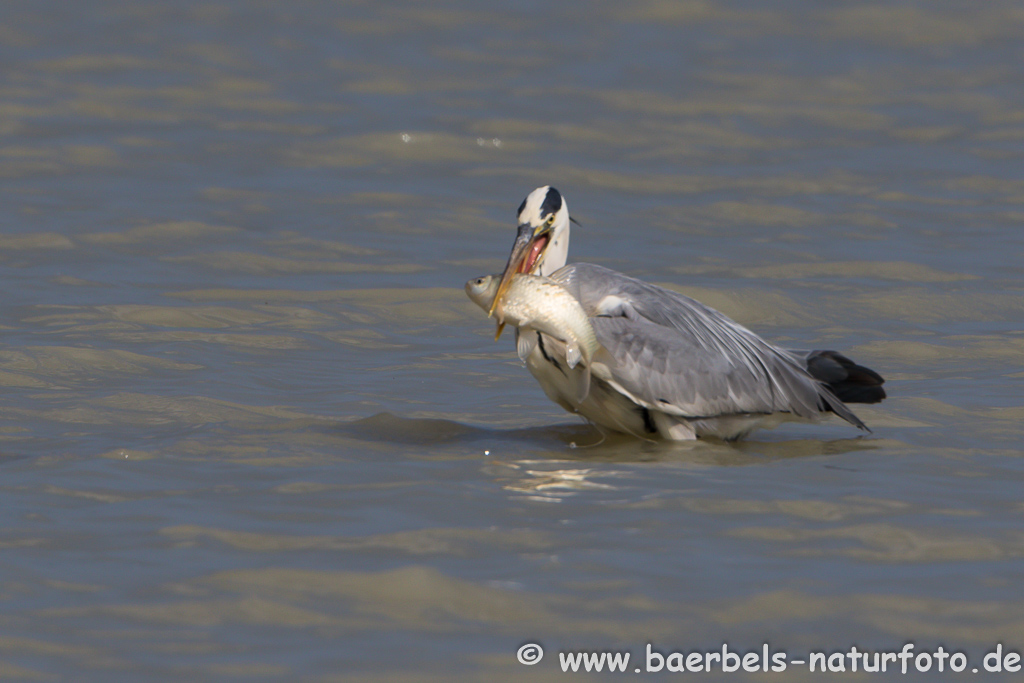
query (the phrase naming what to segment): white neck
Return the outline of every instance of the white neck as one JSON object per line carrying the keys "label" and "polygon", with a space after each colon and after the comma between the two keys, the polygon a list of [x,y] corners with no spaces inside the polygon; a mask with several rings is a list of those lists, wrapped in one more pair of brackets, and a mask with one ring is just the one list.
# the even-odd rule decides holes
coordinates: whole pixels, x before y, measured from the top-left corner
{"label": "white neck", "polygon": [[543,260],[537,271],[539,275],[547,277],[559,269],[566,265],[568,255],[570,231],[567,217],[553,232],[551,241],[546,248]]}

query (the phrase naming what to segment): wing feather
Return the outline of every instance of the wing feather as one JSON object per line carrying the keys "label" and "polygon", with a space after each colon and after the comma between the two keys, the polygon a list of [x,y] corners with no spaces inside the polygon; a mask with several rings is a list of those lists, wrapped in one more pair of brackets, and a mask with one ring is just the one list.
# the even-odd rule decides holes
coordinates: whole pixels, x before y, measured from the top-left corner
{"label": "wing feather", "polygon": [[764,413],[789,412],[811,420],[829,409],[860,428],[864,424],[820,381],[810,375],[800,357],[770,344],[721,313],[693,299],[590,263],[569,264],[550,276],[568,289],[579,301],[589,316],[598,340],[608,353],[608,382],[640,405],[687,417],[707,417],[739,413]]}

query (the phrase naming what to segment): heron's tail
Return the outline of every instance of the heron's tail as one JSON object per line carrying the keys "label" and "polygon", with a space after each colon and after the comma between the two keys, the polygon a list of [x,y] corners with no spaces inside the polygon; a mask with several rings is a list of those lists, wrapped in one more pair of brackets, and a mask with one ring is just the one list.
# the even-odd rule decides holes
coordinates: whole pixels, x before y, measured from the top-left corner
{"label": "heron's tail", "polygon": [[859,365],[836,351],[826,350],[816,350],[806,354],[804,358],[808,371],[813,377],[826,384],[835,396],[844,403],[859,403],[870,404],[877,403],[886,398],[886,391],[881,387],[885,380],[875,371]]}

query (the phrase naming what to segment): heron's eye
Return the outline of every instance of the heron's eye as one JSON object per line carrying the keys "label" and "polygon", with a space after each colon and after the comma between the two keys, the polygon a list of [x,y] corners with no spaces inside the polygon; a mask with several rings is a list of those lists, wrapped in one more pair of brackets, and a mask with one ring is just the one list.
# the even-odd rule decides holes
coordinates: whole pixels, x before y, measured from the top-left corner
{"label": "heron's eye", "polygon": [[546,225],[550,226],[554,224],[555,220],[555,216],[554,214],[550,214],[546,221]]}

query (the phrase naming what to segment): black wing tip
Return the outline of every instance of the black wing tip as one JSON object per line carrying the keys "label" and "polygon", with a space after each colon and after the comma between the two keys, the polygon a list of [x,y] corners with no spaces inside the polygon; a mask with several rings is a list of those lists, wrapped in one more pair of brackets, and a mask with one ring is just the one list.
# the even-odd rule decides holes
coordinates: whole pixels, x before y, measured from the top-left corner
{"label": "black wing tip", "polygon": [[829,387],[838,398],[845,403],[872,404],[881,403],[887,396],[886,392],[879,386],[868,386],[846,383],[831,384]]}
{"label": "black wing tip", "polygon": [[814,377],[827,385],[832,392],[844,403],[855,403],[872,404],[881,402],[888,396],[882,386],[885,381],[881,375],[867,367],[859,365],[839,352],[831,350],[818,350],[810,353],[806,360],[808,372]]}

